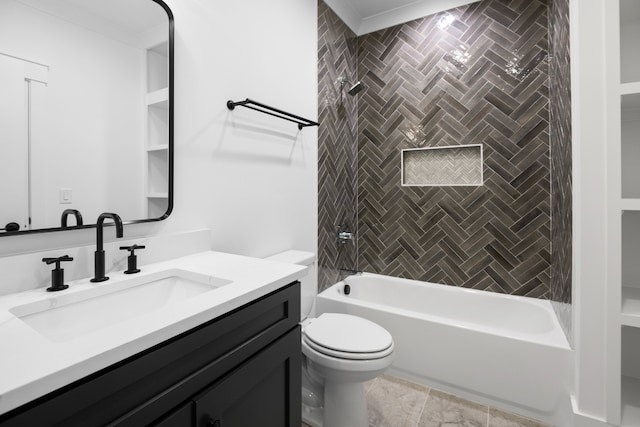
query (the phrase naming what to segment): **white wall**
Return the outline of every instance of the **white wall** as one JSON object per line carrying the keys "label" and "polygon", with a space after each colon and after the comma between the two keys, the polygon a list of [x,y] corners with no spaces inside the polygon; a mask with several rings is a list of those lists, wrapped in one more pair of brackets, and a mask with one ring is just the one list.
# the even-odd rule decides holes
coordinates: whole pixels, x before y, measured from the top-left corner
{"label": "white wall", "polygon": [[573,231],[573,312],[575,363],[575,394],[573,398],[576,426],[604,425],[601,421],[606,418],[607,390],[606,307],[607,301],[606,278],[606,215],[607,211],[606,174],[606,129],[605,56],[604,13],[606,0],[573,0],[571,4],[571,19],[573,142],[573,181],[574,185],[573,210],[574,214]]}
{"label": "white wall", "polygon": [[[254,256],[264,256],[290,248],[316,251],[317,205],[317,128],[306,128],[299,132],[296,125],[243,108],[230,112],[225,106],[227,99],[240,100],[248,97],[310,119],[317,118],[317,4],[315,0],[236,0],[230,3],[198,0],[169,0],[168,4],[175,15],[175,200],[173,214],[164,222],[125,226],[125,238],[153,236],[203,228],[212,229],[212,247],[217,250]],[[70,231],[0,238],[0,256],[90,244],[95,240],[95,230]],[[65,277],[73,278],[73,265],[65,268]],[[106,230],[105,238],[113,241],[113,230]],[[48,266],[32,265],[34,269],[48,270]]]}
{"label": "white wall", "polygon": [[239,107],[230,112],[226,107],[226,101],[250,98],[310,119],[317,118],[317,5],[315,0],[297,0],[212,2],[173,0],[168,2],[175,15],[176,35],[176,195],[174,212],[165,225],[167,230],[207,227],[213,230],[213,247],[219,250],[256,256],[268,255],[289,248],[316,251],[317,206],[317,128],[312,127],[299,131],[295,124]]}

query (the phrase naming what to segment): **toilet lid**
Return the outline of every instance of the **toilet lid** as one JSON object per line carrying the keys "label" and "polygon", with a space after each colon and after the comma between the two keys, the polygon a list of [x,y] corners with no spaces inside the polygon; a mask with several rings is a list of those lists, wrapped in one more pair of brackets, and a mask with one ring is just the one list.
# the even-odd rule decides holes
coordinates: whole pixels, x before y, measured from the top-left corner
{"label": "toilet lid", "polygon": [[336,313],[324,313],[309,323],[304,330],[305,338],[318,346],[343,353],[378,353],[389,349],[393,343],[390,333],[380,326],[366,319],[352,315]]}

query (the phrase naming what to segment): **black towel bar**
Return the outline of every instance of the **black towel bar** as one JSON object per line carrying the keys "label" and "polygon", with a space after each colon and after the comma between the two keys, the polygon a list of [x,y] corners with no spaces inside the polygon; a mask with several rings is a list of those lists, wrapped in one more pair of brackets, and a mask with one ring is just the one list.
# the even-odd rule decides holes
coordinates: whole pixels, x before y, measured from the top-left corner
{"label": "black towel bar", "polygon": [[237,106],[241,106],[286,120],[297,123],[300,130],[309,126],[319,126],[319,123],[301,117],[267,105],[258,102],[247,98],[243,101],[235,102],[231,100],[227,101],[227,109],[232,110]]}

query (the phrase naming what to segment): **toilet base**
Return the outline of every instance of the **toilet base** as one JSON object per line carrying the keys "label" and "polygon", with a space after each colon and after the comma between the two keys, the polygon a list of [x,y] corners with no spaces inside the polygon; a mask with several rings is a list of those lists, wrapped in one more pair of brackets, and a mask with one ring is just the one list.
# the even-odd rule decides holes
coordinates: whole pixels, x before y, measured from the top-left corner
{"label": "toilet base", "polygon": [[323,414],[324,410],[322,401],[322,397],[317,395],[314,391],[311,391],[312,388],[309,382],[307,372],[303,369],[302,386],[302,421],[312,427],[323,427],[324,425]]}
{"label": "toilet base", "polygon": [[352,383],[336,383],[329,381],[325,381],[324,406],[324,412],[325,426],[338,427],[369,427],[366,401],[364,389],[364,384],[360,382]]}
{"label": "toilet base", "polygon": [[323,410],[322,408],[310,408],[303,405],[302,412],[302,421],[311,427],[324,427]]}
{"label": "toilet base", "polygon": [[369,427],[366,399],[364,389],[364,383],[341,383],[325,382],[324,387],[324,407],[313,407],[303,404],[302,409],[302,421],[312,427]]}

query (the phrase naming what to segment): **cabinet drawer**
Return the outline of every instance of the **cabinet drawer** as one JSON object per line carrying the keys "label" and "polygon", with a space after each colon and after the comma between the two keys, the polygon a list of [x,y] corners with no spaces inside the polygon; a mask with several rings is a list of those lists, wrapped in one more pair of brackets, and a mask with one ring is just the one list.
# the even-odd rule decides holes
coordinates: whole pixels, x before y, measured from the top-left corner
{"label": "cabinet drawer", "polygon": [[43,426],[52,425],[85,427],[111,425],[139,427],[150,424],[172,408],[177,407],[200,390],[296,326],[300,318],[300,292],[299,283],[295,282],[279,290],[98,372],[1,416],[0,423],[2,427],[34,425]]}

